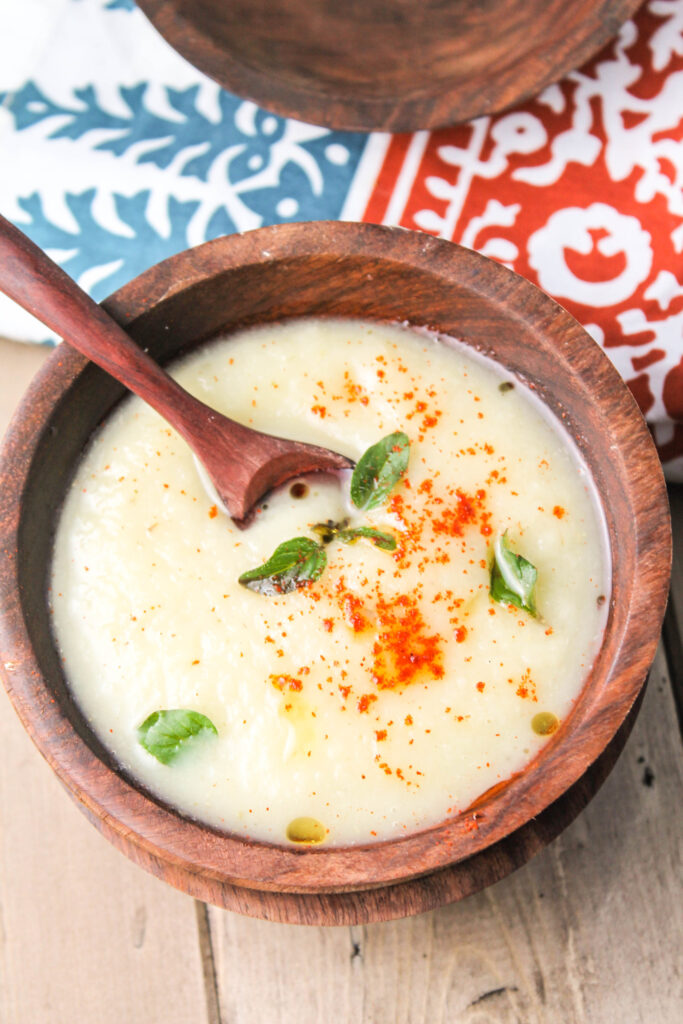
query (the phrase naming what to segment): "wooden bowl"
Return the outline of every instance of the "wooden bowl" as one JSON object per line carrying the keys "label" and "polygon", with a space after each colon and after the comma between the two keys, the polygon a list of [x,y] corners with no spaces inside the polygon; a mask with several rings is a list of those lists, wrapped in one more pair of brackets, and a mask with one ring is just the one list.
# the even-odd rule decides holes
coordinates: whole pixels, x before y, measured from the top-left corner
{"label": "wooden bowl", "polygon": [[331,0],[159,0],[138,0],[139,6],[166,40],[193,64],[228,89],[278,113],[338,129],[408,131],[435,128],[499,110],[533,95],[597,52],[640,5],[642,0],[535,0],[419,0],[356,0],[352,4]]}
{"label": "wooden bowl", "polygon": [[[227,907],[300,920],[302,901],[314,902],[318,919],[329,920],[325,907],[350,904],[347,895],[380,888],[375,904],[381,907],[383,893],[477,856],[495,881],[488,852],[516,835],[529,836],[530,823],[573,787],[609,748],[637,698],[654,655],[666,600],[672,546],[666,492],[657,454],[633,398],[605,355],[566,311],[524,279],[473,252],[423,234],[350,223],[285,224],[219,239],[161,262],[115,293],[103,305],[154,357],[163,362],[216,335],[240,327],[306,315],[405,321],[456,337],[497,360],[533,388],[576,441],[593,477],[606,518],[613,565],[611,606],[603,644],[572,712],[527,769],[482,796],[468,811],[427,830],[392,841],[345,848],[286,848],[247,840],[197,824],[159,802],[120,770],[89,728],[69,692],[52,636],[46,593],[54,523],[75,465],[92,432],[124,394],[121,386],[66,346],[56,349],[34,381],[7,435],[1,462],[0,651],[6,688],[31,737],[82,809],[109,839],[138,863],[195,896]],[[265,910],[268,893],[283,894],[281,911]],[[519,865],[519,855],[508,857],[507,870]],[[449,897],[468,891],[462,885]]]}

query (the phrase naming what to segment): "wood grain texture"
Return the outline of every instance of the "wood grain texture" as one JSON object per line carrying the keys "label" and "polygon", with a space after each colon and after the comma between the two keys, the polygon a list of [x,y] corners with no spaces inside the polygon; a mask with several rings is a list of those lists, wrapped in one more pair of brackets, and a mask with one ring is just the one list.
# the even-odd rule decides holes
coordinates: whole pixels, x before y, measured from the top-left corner
{"label": "wood grain texture", "polygon": [[675,812],[683,779],[683,763],[662,651],[653,668],[642,711],[618,765],[595,800],[555,842],[508,879],[457,904],[415,918],[351,928],[295,927],[247,919],[210,907],[222,1021],[226,1024],[319,1024],[322,1020],[347,1024],[561,1024],[678,1024],[683,993],[679,956],[683,913],[680,891],[683,821]]}
{"label": "wood grain texture", "polygon": [[69,1021],[115,1024],[158,1020],[161,1006],[166,1024],[205,1020],[206,997],[193,901],[152,878],[103,842],[65,797],[56,779],[32,747],[4,694],[0,695],[0,1020],[5,1024],[62,1024]]}
{"label": "wood grain texture", "polygon": [[683,484],[671,485],[669,490],[671,506],[674,540],[674,553],[672,569],[670,600],[664,623],[664,630],[670,675],[681,734],[683,735]]}
{"label": "wood grain texture", "polygon": [[603,502],[614,560],[610,614],[603,646],[574,710],[528,770],[466,812],[429,831],[386,844],[345,849],[291,850],[239,840],[186,821],[130,783],[95,739],[71,699],[51,640],[45,596],[50,530],[73,465],[92,430],[120,396],[121,389],[78,356],[60,352],[34,384],[5,448],[3,471],[19,484],[0,493],[3,538],[0,582],[4,606],[0,642],[7,689],[30,734],[87,815],[121,849],[151,871],[203,900],[250,909],[235,902],[234,887],[294,893],[344,892],[398,883],[467,859],[523,827],[578,781],[610,742],[635,701],[654,653],[665,602],[670,558],[670,536],[665,488],[656,452],[632,397],[605,356],[563,309],[523,279],[472,252],[425,235],[361,224],[286,225],[221,239],[163,262],[110,298],[106,307],[155,358],[166,359],[228,328],[310,314],[405,321],[459,337],[475,349],[496,357],[539,395],[565,425],[586,459]]}
{"label": "wood grain texture", "polygon": [[497,111],[534,94],[597,52],[640,5],[641,0],[485,0],[475,4],[468,0],[355,0],[343,4],[335,0],[154,0],[139,0],[139,6],[169,43],[196,66],[231,91],[248,98],[277,113],[337,129],[409,131],[438,127]]}

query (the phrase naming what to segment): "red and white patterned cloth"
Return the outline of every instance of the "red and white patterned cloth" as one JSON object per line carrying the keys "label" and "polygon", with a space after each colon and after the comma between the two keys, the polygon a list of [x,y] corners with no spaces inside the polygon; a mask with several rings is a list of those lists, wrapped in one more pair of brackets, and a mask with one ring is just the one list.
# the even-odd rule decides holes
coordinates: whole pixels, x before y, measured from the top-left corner
{"label": "red and white patterned cloth", "polygon": [[369,221],[417,228],[471,247],[507,265],[541,287],[568,309],[604,348],[628,384],[649,421],[669,478],[683,480],[683,4],[678,0],[650,0],[597,57],[531,101],[498,115],[432,133],[372,137],[365,158],[366,194],[360,187],[344,213]]}

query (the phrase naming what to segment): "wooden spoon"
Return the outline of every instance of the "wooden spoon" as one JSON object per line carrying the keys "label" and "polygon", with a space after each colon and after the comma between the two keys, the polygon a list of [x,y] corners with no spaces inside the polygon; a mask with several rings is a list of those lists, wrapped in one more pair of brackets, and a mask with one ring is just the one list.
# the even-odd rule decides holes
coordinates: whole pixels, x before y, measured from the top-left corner
{"label": "wooden spoon", "polygon": [[257,501],[268,491],[292,477],[316,471],[330,471],[352,468],[353,462],[343,456],[320,447],[275,437],[244,426],[220,414],[189,394],[172,379],[125,333],[123,329],[56,264],[15,226],[0,215],[0,290],[40,320],[67,342],[152,406],[184,439],[203,465],[221,500],[237,524],[244,524]]}

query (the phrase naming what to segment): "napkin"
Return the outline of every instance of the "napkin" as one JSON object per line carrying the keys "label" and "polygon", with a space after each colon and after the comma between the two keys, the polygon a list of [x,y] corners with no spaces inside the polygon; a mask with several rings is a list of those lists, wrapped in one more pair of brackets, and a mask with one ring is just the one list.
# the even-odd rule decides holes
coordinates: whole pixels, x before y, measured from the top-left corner
{"label": "napkin", "polygon": [[[632,391],[650,425],[668,476],[683,481],[683,0],[650,0],[595,58],[524,105],[447,129],[409,134],[336,132],[280,117],[225,92],[172,50],[130,0],[0,0],[0,210],[53,256],[93,296],[99,300],[160,259],[219,235],[285,221],[344,219],[401,225],[454,240],[505,264],[543,288],[575,316],[604,349]],[[0,335],[26,341],[47,341],[46,329],[0,295]]]}

